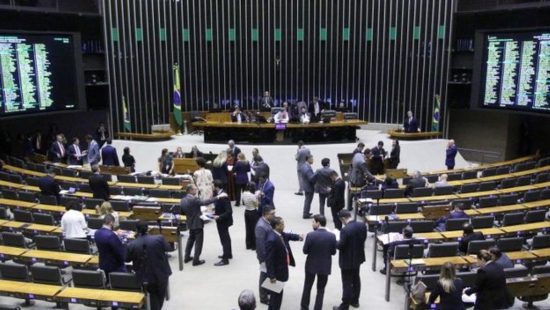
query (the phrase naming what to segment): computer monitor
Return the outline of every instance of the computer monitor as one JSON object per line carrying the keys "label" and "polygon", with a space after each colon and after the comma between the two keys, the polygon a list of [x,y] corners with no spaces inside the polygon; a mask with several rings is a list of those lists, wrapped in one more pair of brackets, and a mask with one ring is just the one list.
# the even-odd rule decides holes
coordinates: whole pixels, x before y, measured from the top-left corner
{"label": "computer monitor", "polygon": [[283,107],[272,107],[271,110],[272,115],[274,115],[281,111],[285,110],[284,109]]}
{"label": "computer monitor", "polygon": [[359,119],[358,118],[358,114],[354,112],[345,112],[347,113],[343,113],[344,119],[345,120]]}

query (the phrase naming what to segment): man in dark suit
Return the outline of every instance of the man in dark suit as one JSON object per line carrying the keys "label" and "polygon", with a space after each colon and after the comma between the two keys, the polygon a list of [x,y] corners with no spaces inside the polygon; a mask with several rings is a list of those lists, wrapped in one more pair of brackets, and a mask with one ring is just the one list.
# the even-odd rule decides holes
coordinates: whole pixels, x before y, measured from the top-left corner
{"label": "man in dark suit", "polygon": [[32,142],[33,150],[35,153],[44,154],[46,153],[46,150],[44,146],[44,138],[42,134],[38,129],[35,134],[34,136],[33,134]]}
{"label": "man in dark suit", "polygon": [[109,185],[105,178],[99,173],[99,167],[95,164],[92,168],[93,175],[89,177],[89,185],[91,190],[93,194],[93,198],[102,199],[108,201],[110,194]]}
{"label": "man in dark suit", "polygon": [[405,132],[409,133],[413,133],[418,132],[418,123],[416,119],[413,115],[412,111],[408,111],[407,113],[407,117],[404,122],[403,128]]}
{"label": "man in dark suit", "polygon": [[365,243],[367,232],[365,224],[356,221],[352,219],[351,214],[348,210],[341,210],[338,215],[344,225],[340,233],[340,239],[338,243],[339,255],[339,264],[341,271],[343,292],[342,303],[338,306],[333,307],[334,310],[348,310],[350,305],[355,308],[359,308],[359,300],[361,288],[360,271],[360,266],[365,260]]}
{"label": "man in dark suit", "polygon": [[267,305],[269,302],[268,291],[262,287],[262,283],[264,282],[267,277],[266,268],[265,264],[267,255],[266,248],[266,242],[268,234],[270,233],[272,229],[270,223],[275,216],[275,209],[271,206],[265,206],[262,211],[262,215],[258,221],[255,228],[256,250],[257,258],[260,264],[259,291],[260,302]]}
{"label": "man in dark suit", "polygon": [[387,153],[383,147],[384,145],[383,141],[379,141],[376,147],[372,148],[371,151],[372,156],[371,163],[372,166],[371,173],[375,175],[382,174],[384,173],[384,162],[383,160]]}
{"label": "man in dark suit", "polygon": [[322,168],[316,170],[315,175],[315,183],[314,188],[316,193],[317,192],[319,196],[319,213],[324,216],[324,207],[332,185],[332,181],[330,175],[334,170],[330,168],[330,159],[326,158],[321,159]]}
{"label": "man in dark suit", "polygon": [[126,271],[124,255],[125,255],[125,249],[119,237],[113,231],[115,219],[111,214],[106,214],[104,218],[104,223],[103,227],[97,230],[94,235],[94,239],[99,253],[99,268],[102,269],[107,277],[110,272],[124,272]]}
{"label": "man in dark suit", "polygon": [[314,193],[314,185],[316,181],[316,177],[311,166],[313,163],[313,156],[309,155],[306,160],[306,163],[301,166],[301,171],[302,185],[304,192],[304,197],[303,216],[302,214],[303,219],[308,219],[312,217],[312,213],[310,213],[311,205],[313,199]]}
{"label": "man in dark suit", "polygon": [[59,135],[56,135],[56,139],[51,145],[49,151],[49,158],[52,162],[56,163],[65,162],[67,154],[65,146],[63,143],[63,137],[61,134],[57,134]]}
{"label": "man in dark suit", "polygon": [[149,294],[150,300],[150,310],[160,310],[163,305],[168,285],[168,281],[169,277],[172,273],[166,253],[168,251],[172,251],[171,247],[166,241],[162,235],[158,235],[152,236],[147,234],[148,230],[148,225],[144,222],[138,222],[137,227],[138,238],[128,244],[126,255],[126,262],[132,262],[132,267],[136,274],[138,281],[142,286],[144,282],[148,283],[146,289]]}
{"label": "man in dark suit", "polygon": [[464,209],[464,205],[461,203],[457,203],[455,204],[454,205],[453,210],[447,215],[440,218],[436,221],[436,229],[440,231],[445,231],[445,227],[447,220],[452,219],[465,219],[469,218],[469,215],[465,213]]}
{"label": "man in dark suit", "polygon": [[448,146],[446,150],[446,157],[445,164],[448,170],[453,170],[455,165],[455,158],[457,154],[457,146],[455,145],[455,141],[451,139],[451,140],[448,141]]}
{"label": "man in dark suit", "polygon": [[265,91],[263,96],[260,100],[260,105],[259,109],[262,111],[270,111],[270,110],[273,106],[273,100],[271,96],[270,95],[269,91]]}
{"label": "man in dark suit", "polygon": [[[180,204],[181,211],[187,216],[187,226],[189,230],[189,237],[185,249],[184,262],[186,263],[192,260],[193,262],[193,266],[197,266],[205,263],[205,261],[200,259],[200,257],[202,250],[204,234],[203,229],[204,225],[203,220],[199,217],[202,215],[201,206],[205,206],[215,202],[218,198],[217,197],[207,200],[202,201],[198,196],[198,190],[195,184],[189,184],[186,189],[187,195],[182,198]],[[191,251],[194,245],[195,249],[194,256],[191,256]]]}
{"label": "man in dark suit", "polygon": [[109,140],[109,133],[105,126],[103,122],[100,122],[97,129],[96,128],[96,133],[95,138],[98,143],[100,149],[105,143],[105,142]]}
{"label": "man in dark suit", "polygon": [[56,196],[58,203],[59,201],[61,188],[59,184],[55,179],[55,174],[53,169],[49,168],[47,171],[47,175],[43,177],[41,177],[38,181],[38,185],[40,189],[42,195],[52,196]]}
{"label": "man in dark suit", "polygon": [[258,190],[260,191],[259,195],[260,199],[259,207],[258,208],[259,214],[263,214],[263,209],[267,206],[271,206],[275,209],[274,202],[274,196],[275,188],[272,182],[267,178],[262,175],[259,178],[259,183]]}
{"label": "man in dark suit", "polygon": [[240,147],[239,149],[235,144],[234,140],[229,140],[228,143],[228,149],[231,150],[231,151],[233,155],[235,159],[239,153],[241,153]]}
{"label": "man in dark suit", "polygon": [[247,121],[246,115],[243,113],[238,105],[237,106],[236,104],[235,109],[231,114],[231,121],[234,122],[239,123],[243,123]]}
{"label": "man in dark suit", "polygon": [[336,229],[341,230],[342,226],[342,222],[340,220],[338,216],[339,211],[343,209],[345,205],[345,183],[336,171],[332,171],[330,176],[333,183],[332,182],[331,188],[329,194],[328,205],[331,209],[331,212],[334,223]]}
{"label": "man in dark suit", "polygon": [[68,147],[68,160],[67,160],[69,165],[82,165],[83,163],[83,155],[80,149],[79,143],[79,139],[75,136],[72,140],[72,144]]}
{"label": "man in dark suit", "polygon": [[474,230],[473,226],[469,223],[465,223],[463,226],[463,236],[459,243],[459,251],[463,253],[467,253],[469,243],[472,241],[479,240],[485,240],[485,237],[482,232],[474,232]]}
{"label": "man in dark suit", "polygon": [[256,183],[257,187],[260,184],[259,179],[262,175],[265,179],[269,179],[270,175],[270,168],[268,164],[264,162],[262,157],[260,155],[256,155],[255,157],[254,155],[254,160],[251,166],[251,168],[254,173],[253,177],[252,178]]}
{"label": "man in dark suit", "polygon": [[420,188],[427,187],[429,184],[427,178],[423,177],[421,172],[419,171],[415,171],[413,177],[412,177],[407,185],[405,195],[408,196],[412,195],[415,188]]}
{"label": "man in dark suit", "polygon": [[309,309],[310,295],[315,277],[317,277],[317,295],[315,301],[314,310],[322,310],[325,287],[329,276],[331,272],[332,255],[336,254],[336,238],[334,234],[326,230],[326,218],[319,214],[314,216],[312,226],[314,231],[307,234],[303,248],[303,253],[307,255],[305,266],[305,279],[301,302],[301,310]]}
{"label": "man in dark suit", "polygon": [[314,97],[312,101],[310,103],[308,107],[308,111],[310,115],[311,118],[311,122],[317,122],[319,121],[321,117],[321,113],[325,108],[323,102],[320,101],[318,97]]}
{"label": "man in dark suit", "polygon": [[301,171],[302,166],[306,163],[307,159],[311,154],[310,150],[305,146],[303,141],[301,140],[299,141],[298,142],[298,149],[295,155],[295,159],[297,162],[297,173],[299,185],[299,190],[294,194],[299,195],[303,195],[303,182],[302,178]]}
{"label": "man in dark suit", "polygon": [[111,145],[112,143],[111,139],[106,140],[106,146],[103,147],[101,151],[101,156],[103,164],[103,165],[108,166],[120,166],[119,161],[118,155],[116,149]]}
{"label": "man in dark suit", "polygon": [[[214,203],[215,207],[214,219],[215,219],[220,241],[222,245],[223,250],[223,254],[219,256],[221,260],[213,265],[217,266],[223,266],[229,264],[229,259],[233,259],[232,254],[231,240],[229,232],[229,227],[233,225],[233,220],[231,202],[228,196],[222,199],[219,199]],[[219,196],[224,194],[223,185],[220,180],[214,180],[214,194]]]}

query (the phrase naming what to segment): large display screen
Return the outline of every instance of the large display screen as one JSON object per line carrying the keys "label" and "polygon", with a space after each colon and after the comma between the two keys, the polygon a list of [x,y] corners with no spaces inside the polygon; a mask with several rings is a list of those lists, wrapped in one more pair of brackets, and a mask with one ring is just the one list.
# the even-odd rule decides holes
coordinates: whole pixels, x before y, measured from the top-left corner
{"label": "large display screen", "polygon": [[480,81],[481,107],[512,109],[533,112],[550,112],[550,30],[545,31],[527,31],[515,32],[483,33],[483,54]]}
{"label": "large display screen", "polygon": [[4,116],[22,113],[66,110],[75,109],[79,106],[75,56],[75,44],[73,34],[18,33],[0,32],[0,115]]}

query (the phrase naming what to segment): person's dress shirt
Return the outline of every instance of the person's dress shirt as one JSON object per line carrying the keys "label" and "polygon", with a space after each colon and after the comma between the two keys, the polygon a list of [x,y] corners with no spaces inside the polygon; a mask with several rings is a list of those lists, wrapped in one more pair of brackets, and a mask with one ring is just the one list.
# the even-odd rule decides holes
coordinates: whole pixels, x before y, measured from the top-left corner
{"label": "person's dress shirt", "polygon": [[65,212],[61,219],[61,227],[65,235],[65,238],[86,238],[87,236],[86,229],[87,231],[87,224],[84,216],[81,212],[74,210],[70,210]]}
{"label": "person's dress shirt", "polygon": [[258,199],[256,195],[248,191],[244,191],[246,192],[243,192],[241,200],[242,200],[242,204],[245,206],[245,210],[249,211],[253,211],[258,209],[259,203]]}

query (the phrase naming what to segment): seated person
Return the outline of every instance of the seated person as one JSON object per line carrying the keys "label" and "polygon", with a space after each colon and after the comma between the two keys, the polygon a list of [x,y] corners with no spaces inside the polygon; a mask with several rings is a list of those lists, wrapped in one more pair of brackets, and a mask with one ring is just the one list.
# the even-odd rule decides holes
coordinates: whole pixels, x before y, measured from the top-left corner
{"label": "seated person", "polygon": [[399,188],[399,185],[397,181],[391,177],[387,176],[386,177],[382,185],[382,189],[395,189]]}
{"label": "seated person", "polygon": [[289,115],[286,109],[280,111],[275,114],[273,119],[274,121],[274,123],[283,123],[285,124],[289,122]]}
{"label": "seated person", "polygon": [[240,123],[242,122],[246,122],[246,117],[245,113],[243,113],[238,105],[237,106],[236,104],[235,109],[231,114],[231,121],[234,122]]}
{"label": "seated person", "polygon": [[407,186],[406,193],[407,196],[410,196],[415,188],[419,188],[426,187],[429,185],[427,178],[423,177],[420,171],[415,171],[415,173],[413,177]]}
{"label": "seated person", "polygon": [[459,203],[455,204],[453,209],[449,214],[449,215],[441,217],[441,218],[436,221],[436,229],[440,231],[445,231],[445,225],[447,220],[450,219],[456,219],[469,218],[469,217],[464,211],[464,206],[462,203]]}
{"label": "seated person", "polygon": [[48,168],[46,172],[47,172],[47,176],[41,177],[38,181],[38,185],[40,189],[41,194],[47,196],[55,196],[59,203],[61,187],[55,178],[55,173],[53,169],[52,168]]}
{"label": "seated person", "polygon": [[299,120],[300,118],[300,123],[304,124],[308,124],[310,123],[310,119],[309,112],[308,114],[305,107],[302,107],[300,111],[300,115]]}
{"label": "seated person", "polygon": [[514,264],[506,254],[506,253],[501,252],[501,250],[496,246],[492,246],[494,247],[489,248],[489,252],[493,258],[493,262],[499,265],[504,269],[505,268],[513,268]]}
{"label": "seated person", "polygon": [[447,174],[442,174],[441,176],[440,174],[438,181],[434,183],[434,187],[446,187],[451,185],[447,182],[448,176]]}
{"label": "seated person", "polygon": [[425,240],[414,238],[413,234],[414,234],[412,227],[406,225],[402,232],[403,239],[391,242],[383,246],[383,252],[384,268],[379,271],[383,274],[386,274],[386,270],[387,266],[388,258],[393,258],[395,249],[398,245],[423,244]]}
{"label": "seated person", "polygon": [[470,241],[481,240],[485,240],[485,237],[482,232],[474,232],[473,226],[469,223],[465,223],[463,227],[463,236],[459,243],[459,251],[463,253],[467,253],[468,245]]}

